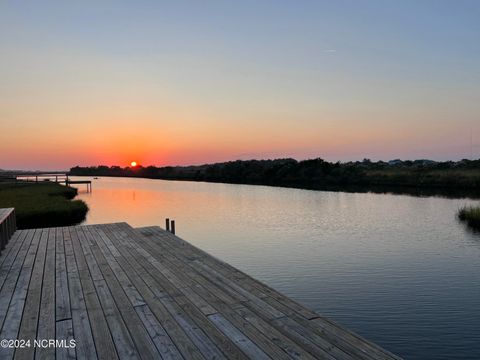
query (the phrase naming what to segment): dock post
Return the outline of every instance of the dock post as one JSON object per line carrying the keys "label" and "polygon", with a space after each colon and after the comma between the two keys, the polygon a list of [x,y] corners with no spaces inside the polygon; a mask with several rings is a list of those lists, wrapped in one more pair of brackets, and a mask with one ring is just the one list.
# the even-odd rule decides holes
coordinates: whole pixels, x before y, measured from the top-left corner
{"label": "dock post", "polygon": [[171,220],[171,232],[174,236],[175,234],[175,221],[173,220]]}
{"label": "dock post", "polygon": [[170,219],[168,218],[166,218],[166,227],[165,227],[167,231],[170,231]]}
{"label": "dock post", "polygon": [[14,233],[17,229],[16,215],[16,211],[14,207],[12,216],[13,224],[13,231]]}

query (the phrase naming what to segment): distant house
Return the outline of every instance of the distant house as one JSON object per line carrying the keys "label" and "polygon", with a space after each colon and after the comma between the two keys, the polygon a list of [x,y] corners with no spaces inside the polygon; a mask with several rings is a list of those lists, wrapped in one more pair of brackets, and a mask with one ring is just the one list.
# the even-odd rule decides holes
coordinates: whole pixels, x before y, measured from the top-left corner
{"label": "distant house", "polygon": [[399,159],[396,159],[388,161],[388,164],[391,165],[395,165],[402,164],[403,162],[403,161]]}
{"label": "distant house", "polygon": [[424,165],[432,165],[437,163],[437,162],[432,160],[426,159],[421,159],[423,160],[418,160]]}

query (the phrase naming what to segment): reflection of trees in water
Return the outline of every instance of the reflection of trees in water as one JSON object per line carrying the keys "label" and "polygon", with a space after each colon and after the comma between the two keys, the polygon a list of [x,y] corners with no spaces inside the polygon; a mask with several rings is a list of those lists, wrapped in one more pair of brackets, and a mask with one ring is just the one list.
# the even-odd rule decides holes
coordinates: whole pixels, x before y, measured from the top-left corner
{"label": "reflection of trees in water", "polygon": [[197,166],[141,167],[143,166],[121,168],[117,166],[77,167],[71,169],[71,175],[145,177],[172,180],[182,180],[277,186],[319,190],[355,192],[367,192],[397,194],[406,194],[418,196],[441,196],[453,198],[471,197],[480,199],[480,160],[463,160],[459,162],[435,162],[427,160],[405,161],[398,160],[373,162],[367,159],[361,161],[345,163],[333,163],[318,159],[299,161],[292,159],[279,159],[275,160],[259,160],[237,161]]}

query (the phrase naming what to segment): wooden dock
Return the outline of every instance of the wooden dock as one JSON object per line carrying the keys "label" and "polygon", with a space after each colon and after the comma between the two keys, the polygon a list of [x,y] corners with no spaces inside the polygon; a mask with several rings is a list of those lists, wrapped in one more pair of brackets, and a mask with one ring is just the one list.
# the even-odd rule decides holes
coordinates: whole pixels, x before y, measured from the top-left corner
{"label": "wooden dock", "polygon": [[16,216],[14,208],[0,208],[0,253],[6,246],[9,240],[16,230]]}
{"label": "wooden dock", "polygon": [[[0,346],[0,359],[218,359],[400,359],[394,355],[350,332],[227,264],[218,260],[159,227],[133,228],[125,223],[38,229],[16,231],[0,256],[0,339],[30,341],[30,345],[22,348]],[[50,340],[64,341],[62,347],[34,346],[34,341]]]}
{"label": "wooden dock", "polygon": [[40,173],[34,172],[32,173],[12,174],[8,175],[12,182],[16,183],[36,183],[53,182],[63,184],[67,186],[85,184],[87,192],[92,192],[92,180],[71,180],[68,174],[64,173]]}

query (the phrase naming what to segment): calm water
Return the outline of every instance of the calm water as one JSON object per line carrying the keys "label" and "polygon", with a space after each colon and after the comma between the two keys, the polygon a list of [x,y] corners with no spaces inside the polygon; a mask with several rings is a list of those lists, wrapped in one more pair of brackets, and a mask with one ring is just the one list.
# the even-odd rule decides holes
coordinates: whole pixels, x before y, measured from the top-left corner
{"label": "calm water", "polygon": [[480,235],[472,233],[454,219],[457,208],[474,201],[392,195],[341,193],[252,186],[119,178],[103,178],[93,181],[93,194],[81,193],[79,197],[90,205],[87,223],[125,221],[134,226],[163,225],[166,216],[176,220],[178,235],[324,315],[329,317],[393,352],[409,359],[480,359]]}

